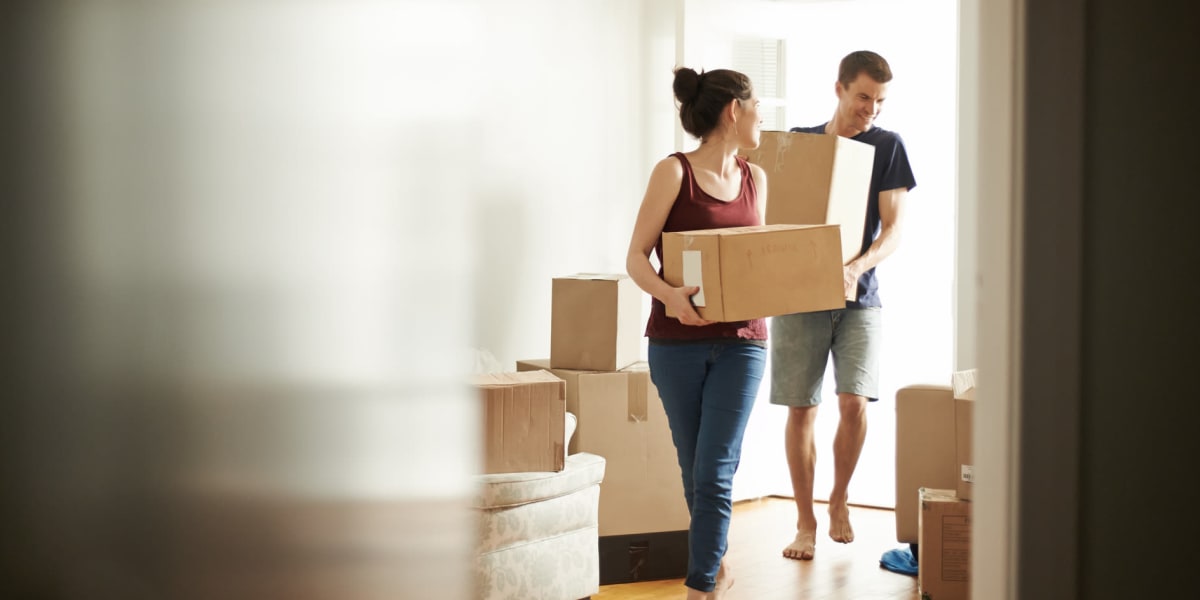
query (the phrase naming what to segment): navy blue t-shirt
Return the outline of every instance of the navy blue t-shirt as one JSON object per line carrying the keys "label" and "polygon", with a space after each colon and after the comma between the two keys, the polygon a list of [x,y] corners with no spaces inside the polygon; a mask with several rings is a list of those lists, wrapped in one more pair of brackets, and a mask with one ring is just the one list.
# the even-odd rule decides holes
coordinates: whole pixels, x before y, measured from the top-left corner
{"label": "navy blue t-shirt", "polygon": [[[869,144],[875,147],[874,161],[860,253],[865,252],[879,235],[881,228],[879,201],[879,192],[900,188],[911,190],[916,184],[903,141],[898,134],[876,126],[849,139]],[[859,279],[856,301],[847,301],[847,308],[881,307],[875,267],[864,273]],[[827,123],[812,127],[795,127],[789,131],[813,134],[824,134]]]}

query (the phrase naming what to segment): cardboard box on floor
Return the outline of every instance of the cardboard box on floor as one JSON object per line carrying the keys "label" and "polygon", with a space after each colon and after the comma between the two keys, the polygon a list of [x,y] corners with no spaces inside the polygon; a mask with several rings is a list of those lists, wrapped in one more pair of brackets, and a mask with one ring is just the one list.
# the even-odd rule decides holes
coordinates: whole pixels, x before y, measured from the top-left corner
{"label": "cardboard box on floor", "polygon": [[972,530],[972,503],[957,498],[954,490],[922,488],[920,492],[920,511],[918,559],[919,568],[918,585],[922,600],[970,600],[970,549]]}
{"label": "cardboard box on floor", "polygon": [[972,450],[973,438],[973,418],[976,381],[976,369],[956,372],[952,376],[952,385],[954,397],[956,426],[956,491],[959,498],[965,500],[972,500],[974,483]]}
{"label": "cardboard box on floor", "polygon": [[835,225],[767,225],[663,233],[663,279],[672,286],[695,285],[702,289],[692,298],[700,317],[714,321],[739,321],[793,313],[844,308],[845,302],[839,228]]}
{"label": "cardboard box on floor", "polygon": [[628,276],[623,274],[592,274],[582,273],[552,279],[552,308],[550,365],[554,368],[585,370],[612,371],[628,366],[640,359],[643,293]]}
{"label": "cardboard box on floor", "polygon": [[[554,369],[548,371],[566,382],[566,406],[577,418],[576,430],[569,447],[569,453],[586,452],[603,456],[606,460],[606,475],[601,487],[599,532],[601,536],[654,531],[687,530],[690,521],[683,493],[677,457],[661,402],[650,379],[647,364],[640,362],[620,371],[606,372]],[[518,372],[547,369],[547,360],[526,360],[516,362]]]}
{"label": "cardboard box on floor", "polygon": [[872,174],[875,149],[872,145],[833,135],[769,131],[762,131],[758,148],[743,151],[750,162],[760,165],[766,172],[770,192],[766,216],[766,224],[840,224],[843,261],[848,262],[858,256],[862,246],[870,181]]}
{"label": "cardboard box on floor", "polygon": [[[550,371],[566,382],[567,409],[578,417],[578,423],[569,448],[570,452],[588,452],[606,458],[606,472],[601,486],[598,527],[602,585],[645,580],[680,578],[687,574],[687,537],[690,520],[683,494],[680,470],[665,413],[645,363],[640,362],[616,372],[603,372],[557,369]],[[517,371],[546,369],[549,360],[524,360],[516,363]]]}
{"label": "cardboard box on floor", "polygon": [[917,543],[919,532],[919,488],[954,489],[957,481],[956,440],[956,408],[951,386],[943,385],[910,385],[898,390],[896,396],[896,449],[895,453],[896,477],[896,540],[902,543]]}
{"label": "cardboard box on floor", "polygon": [[483,405],[483,474],[519,472],[560,471],[565,468],[565,382],[548,371],[541,370],[533,372],[477,374],[471,381],[479,391]]}

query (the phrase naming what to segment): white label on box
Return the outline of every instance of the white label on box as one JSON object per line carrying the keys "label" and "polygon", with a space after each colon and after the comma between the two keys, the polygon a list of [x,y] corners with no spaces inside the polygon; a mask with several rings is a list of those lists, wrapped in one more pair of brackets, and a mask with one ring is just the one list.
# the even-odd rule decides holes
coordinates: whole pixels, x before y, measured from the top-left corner
{"label": "white label on box", "polygon": [[969,483],[973,483],[973,465],[965,465],[961,465],[961,480]]}
{"label": "white label on box", "polygon": [[694,306],[701,307],[705,306],[704,291],[703,287],[701,261],[701,251],[683,251],[683,280],[684,286],[696,286],[700,288],[699,292],[692,296],[692,303]]}

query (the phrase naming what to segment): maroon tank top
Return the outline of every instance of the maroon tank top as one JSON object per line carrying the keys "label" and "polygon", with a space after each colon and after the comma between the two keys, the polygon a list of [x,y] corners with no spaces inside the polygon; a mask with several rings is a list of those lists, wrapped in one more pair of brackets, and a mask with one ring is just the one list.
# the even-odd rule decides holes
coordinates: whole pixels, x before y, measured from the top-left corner
{"label": "maroon tank top", "polygon": [[[691,166],[684,153],[674,153],[684,168],[679,192],[663,227],[663,232],[685,231],[755,225],[761,224],[757,203],[757,192],[750,168],[744,157],[736,157],[742,176],[741,190],[736,198],[727,202],[712,197],[698,186]],[[656,298],[652,298],[651,312],[645,332],[646,337],[668,340],[700,340],[722,338],[738,338],[750,340],[767,340],[765,319],[719,323],[703,326],[684,325],[678,319],[666,316],[665,305]],[[654,251],[662,266],[662,240],[661,235]],[[658,274],[662,276],[661,265]]]}

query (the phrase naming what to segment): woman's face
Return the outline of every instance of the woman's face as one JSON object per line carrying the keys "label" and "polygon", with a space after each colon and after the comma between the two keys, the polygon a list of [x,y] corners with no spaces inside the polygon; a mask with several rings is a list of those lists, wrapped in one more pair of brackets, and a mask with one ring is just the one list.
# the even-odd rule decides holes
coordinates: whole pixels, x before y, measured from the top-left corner
{"label": "woman's face", "polygon": [[759,101],[756,95],[752,95],[748,100],[739,100],[738,105],[740,112],[737,122],[737,130],[739,138],[740,148],[751,149],[756,148],[759,144],[762,119],[759,112]]}

